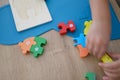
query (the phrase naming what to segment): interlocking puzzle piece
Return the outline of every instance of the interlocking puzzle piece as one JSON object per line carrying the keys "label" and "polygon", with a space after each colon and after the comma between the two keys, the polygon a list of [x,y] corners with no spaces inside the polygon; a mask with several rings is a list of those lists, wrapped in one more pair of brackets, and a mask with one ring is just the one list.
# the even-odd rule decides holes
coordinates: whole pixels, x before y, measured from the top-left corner
{"label": "interlocking puzzle piece", "polygon": [[33,44],[31,48],[30,49],[31,54],[32,53],[34,57],[38,57],[38,56],[43,54],[44,50],[43,45],[46,45],[47,41],[47,40],[41,37],[35,37],[36,44],[34,46]]}
{"label": "interlocking puzzle piece", "polygon": [[40,37],[35,37],[34,42],[35,40],[36,44],[41,46],[46,44],[47,42],[48,41],[44,38]]}
{"label": "interlocking puzzle piece", "polygon": [[58,28],[60,29],[59,33],[62,35],[66,34],[69,29],[70,32],[74,32],[76,28],[74,22],[70,20],[69,22],[68,20],[68,24],[63,23],[63,22],[58,24]]}
{"label": "interlocking puzzle piece", "polygon": [[85,78],[87,78],[87,80],[96,80],[96,74],[92,72],[89,72],[85,74]]}
{"label": "interlocking puzzle piece", "polygon": [[112,58],[107,54],[109,53],[106,53],[101,59],[102,62],[104,63],[113,62]]}
{"label": "interlocking puzzle piece", "polygon": [[34,42],[34,37],[30,37],[32,38],[29,38],[25,40],[24,41],[19,43],[18,45],[19,45],[21,49],[23,54],[27,54],[30,50],[30,49],[33,44],[36,44],[35,40]]}
{"label": "interlocking puzzle piece", "polygon": [[85,38],[84,34],[80,34],[80,36],[75,38],[73,38],[74,43],[75,41],[74,46],[81,45],[83,45],[81,46],[85,48],[86,46],[86,36]]}
{"label": "interlocking puzzle piece", "polygon": [[87,48],[83,48],[82,45],[77,45],[77,47],[80,53],[80,57],[82,58],[86,57],[89,53],[88,54],[88,49]]}
{"label": "interlocking puzzle piece", "polygon": [[76,28],[74,22],[71,20],[69,21],[68,22],[69,29],[67,30],[71,30],[69,31],[74,32]]}
{"label": "interlocking puzzle piece", "polygon": [[85,28],[84,31],[84,35],[87,35],[88,32],[92,23],[92,20],[88,21],[85,21],[84,24]]}
{"label": "interlocking puzzle piece", "polygon": [[59,23],[58,26],[58,28],[61,29],[59,32],[62,36],[63,35],[67,33],[68,26],[62,22],[63,23]]}
{"label": "interlocking puzzle piece", "polygon": [[33,45],[30,50],[30,51],[33,55],[34,57],[38,57],[38,56],[43,54],[44,48],[38,45]]}

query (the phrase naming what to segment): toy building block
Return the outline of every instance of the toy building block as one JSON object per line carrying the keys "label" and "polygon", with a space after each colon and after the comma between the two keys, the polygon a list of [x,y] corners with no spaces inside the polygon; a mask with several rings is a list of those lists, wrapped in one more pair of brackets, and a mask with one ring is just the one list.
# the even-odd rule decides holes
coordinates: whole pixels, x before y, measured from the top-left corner
{"label": "toy building block", "polygon": [[68,26],[69,26],[68,30],[71,30],[69,31],[74,32],[76,28],[74,23],[71,19],[69,22],[68,20]]}
{"label": "toy building block", "polygon": [[82,58],[86,57],[89,53],[88,54],[88,49],[87,48],[83,48],[82,45],[77,45],[78,51],[79,49],[80,57]]}
{"label": "toy building block", "polygon": [[87,78],[87,80],[96,80],[96,74],[92,72],[89,72],[85,74],[85,78]]}
{"label": "toy building block", "polygon": [[66,24],[62,22],[58,24],[58,28],[60,29],[59,33],[62,35],[66,34],[68,31],[73,32],[74,32],[76,28],[74,22],[70,20],[69,22],[68,20],[68,24]]}
{"label": "toy building block", "polygon": [[30,50],[30,51],[33,55],[34,57],[38,57],[38,56],[43,54],[44,48],[38,45],[33,45]]}
{"label": "toy building block", "polygon": [[42,55],[44,51],[43,45],[46,45],[47,41],[47,40],[41,37],[32,37],[27,39],[26,39],[22,42],[21,42],[18,44],[22,50],[23,54],[28,54],[26,53],[31,52],[32,53],[34,57],[38,57],[38,55]]}
{"label": "toy building block", "polygon": [[67,33],[68,26],[62,22],[63,23],[59,23],[58,26],[58,28],[61,29],[59,32],[62,36],[63,35]]}
{"label": "toy building block", "polygon": [[38,46],[39,45],[42,46],[42,45],[46,45],[47,41],[45,38],[39,37],[35,37],[35,40],[34,40]]}
{"label": "toy building block", "polygon": [[81,46],[85,48],[86,46],[86,36],[85,38],[84,34],[80,34],[79,37],[73,38],[74,43],[75,41],[74,46],[81,45],[83,45]]}
{"label": "toy building block", "polygon": [[109,53],[106,53],[101,59],[102,62],[104,63],[113,62],[112,58],[107,54]]}
{"label": "toy building block", "polygon": [[84,24],[85,28],[84,31],[84,35],[87,35],[88,32],[92,23],[92,20],[88,21],[85,21]]}
{"label": "toy building block", "polygon": [[30,50],[30,51],[33,55],[34,57],[38,57],[38,56],[43,54],[44,50],[43,45],[46,45],[47,41],[47,40],[41,37],[35,37],[36,44],[34,46],[33,44]]}
{"label": "toy building block", "polygon": [[19,45],[21,49],[23,54],[27,54],[30,50],[30,49],[33,44],[36,44],[35,40],[34,42],[34,37],[30,37],[32,38],[29,38],[25,40],[24,41],[19,43],[18,45]]}

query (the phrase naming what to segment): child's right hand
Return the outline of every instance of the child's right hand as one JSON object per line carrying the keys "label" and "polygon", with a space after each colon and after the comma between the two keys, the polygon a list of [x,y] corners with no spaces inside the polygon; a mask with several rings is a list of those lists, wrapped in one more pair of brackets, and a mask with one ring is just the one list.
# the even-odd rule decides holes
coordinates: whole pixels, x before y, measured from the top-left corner
{"label": "child's right hand", "polygon": [[88,31],[86,43],[87,45],[87,47],[90,53],[91,53],[95,56],[100,59],[104,54],[108,45],[110,37],[110,30],[111,32],[110,25],[110,21],[100,20],[98,21],[93,21],[89,31]]}
{"label": "child's right hand", "polygon": [[112,57],[115,61],[116,59],[116,61],[109,63],[99,63],[99,66],[102,67],[103,71],[104,69],[105,75],[104,77],[103,75],[103,80],[120,80],[120,52],[119,54],[117,53],[113,53],[109,55]]}

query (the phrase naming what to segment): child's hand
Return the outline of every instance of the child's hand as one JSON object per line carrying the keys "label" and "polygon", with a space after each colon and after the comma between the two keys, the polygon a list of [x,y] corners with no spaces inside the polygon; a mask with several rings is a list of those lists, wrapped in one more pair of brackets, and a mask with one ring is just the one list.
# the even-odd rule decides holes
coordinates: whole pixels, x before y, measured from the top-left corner
{"label": "child's hand", "polygon": [[108,21],[102,20],[98,20],[100,21],[93,21],[93,22],[87,35],[87,42],[86,40],[87,47],[90,53],[91,53],[95,56],[100,59],[103,55],[104,54],[106,49],[109,42],[110,36],[110,29],[111,31],[110,26],[110,22]]}
{"label": "child's hand", "polygon": [[106,76],[103,77],[103,80],[120,80],[120,54],[116,54],[118,53],[114,54],[116,53],[109,55],[114,59],[115,59],[117,60],[111,63],[99,63],[99,66],[103,68],[102,69],[104,70]]}

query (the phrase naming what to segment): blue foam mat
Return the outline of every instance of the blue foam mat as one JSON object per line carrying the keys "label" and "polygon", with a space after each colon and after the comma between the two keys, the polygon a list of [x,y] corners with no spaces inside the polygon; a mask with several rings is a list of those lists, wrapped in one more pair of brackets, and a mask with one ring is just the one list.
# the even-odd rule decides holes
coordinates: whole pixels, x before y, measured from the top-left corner
{"label": "blue foam mat", "polygon": [[[73,20],[74,21],[77,28],[77,30],[73,33],[68,33],[68,35],[72,37],[76,37],[80,35],[79,34],[83,32],[84,26],[83,26],[84,21],[91,19],[90,9],[89,4],[89,0],[56,0],[46,0],[48,7],[53,19],[53,21],[45,24],[41,25],[38,26],[21,32],[17,32],[14,21],[11,10],[9,5],[3,6],[5,7],[0,8],[0,44],[4,44],[7,45],[12,44],[16,44],[21,41],[22,41],[26,38],[33,36],[39,35],[44,33],[48,31],[53,29],[57,31],[58,31],[57,24],[61,22],[65,22],[66,24],[69,20]],[[112,19],[112,31],[111,38],[112,40],[120,38],[120,24],[115,15],[112,8],[111,7]]]}

